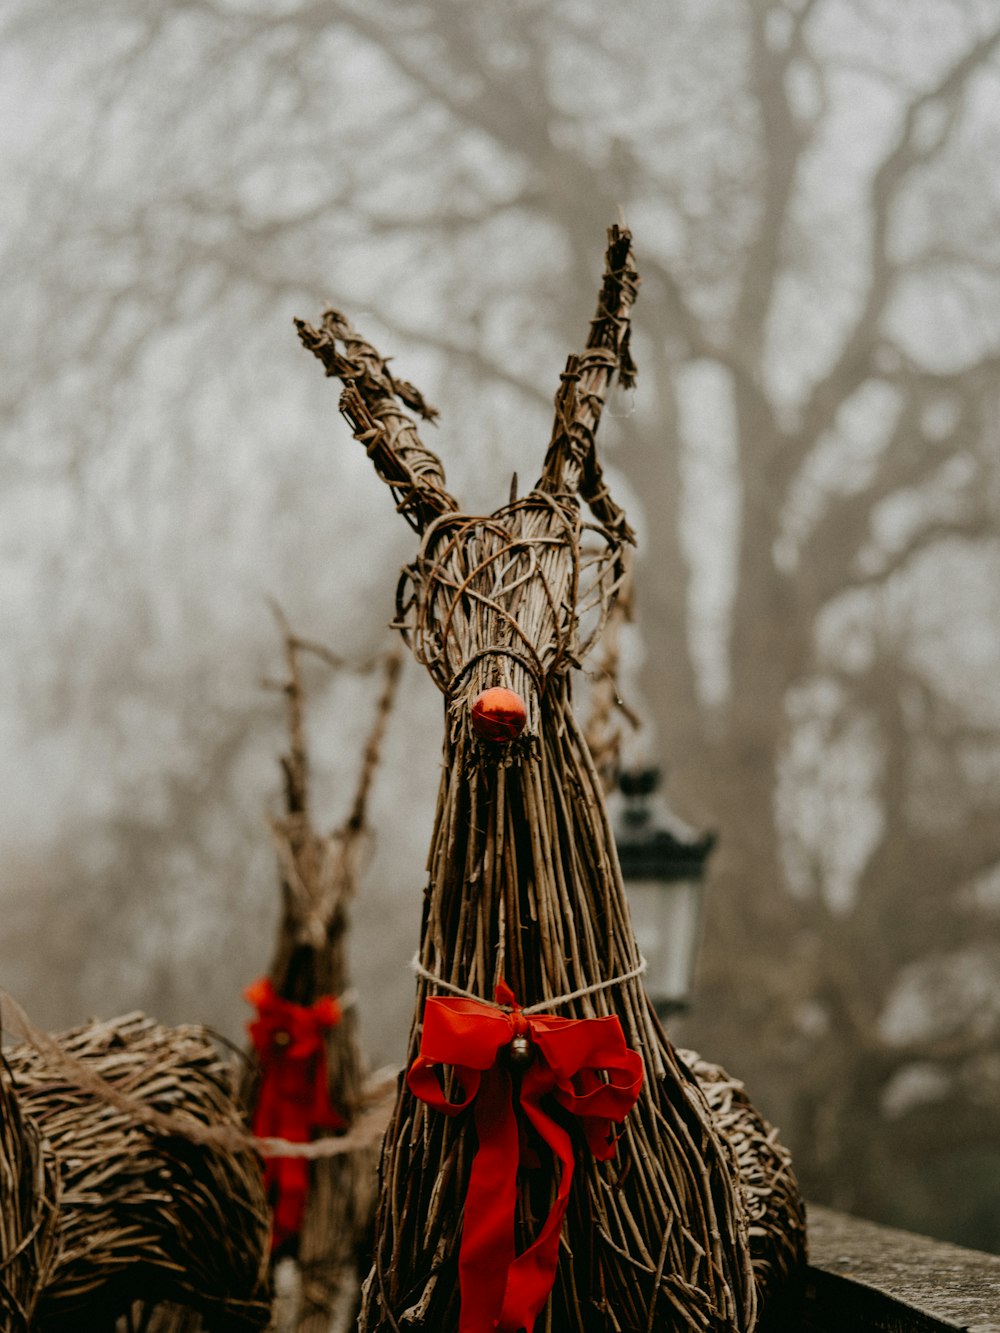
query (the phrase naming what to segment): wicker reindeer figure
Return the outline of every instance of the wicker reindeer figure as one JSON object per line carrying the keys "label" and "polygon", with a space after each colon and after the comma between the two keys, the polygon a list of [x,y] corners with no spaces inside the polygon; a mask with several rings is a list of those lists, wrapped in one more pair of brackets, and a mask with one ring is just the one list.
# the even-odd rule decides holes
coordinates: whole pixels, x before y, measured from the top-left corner
{"label": "wicker reindeer figure", "polygon": [[752,1330],[768,1297],[802,1259],[803,1217],[788,1158],[732,1080],[706,1065],[715,1115],[698,1079],[667,1039],[649,1003],[599,779],[570,705],[570,672],[596,640],[621,582],[631,531],[605,484],[593,440],[611,380],[632,384],[628,314],[638,286],[628,231],[611,229],[601,297],[584,354],[569,359],[556,400],[555,426],[540,478],[530,492],[483,518],[466,515],[447,491],[440,462],[421,443],[406,407],[433,419],[416,388],[391,376],[384,360],[333,310],[318,330],[299,321],[300,339],[345,386],[340,407],[422,542],[416,561],[402,573],[398,626],[445,696],[444,765],[429,859],[408,1070],[383,1147],[373,1270],[365,1287],[362,1330],[426,1329],[435,1332],[647,1333],[651,1330]]}

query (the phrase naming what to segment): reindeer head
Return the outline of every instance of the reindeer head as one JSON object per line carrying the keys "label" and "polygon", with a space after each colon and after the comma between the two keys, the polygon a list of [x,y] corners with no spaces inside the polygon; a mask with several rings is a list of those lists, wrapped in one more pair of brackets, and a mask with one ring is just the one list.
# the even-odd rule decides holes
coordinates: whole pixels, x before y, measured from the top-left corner
{"label": "reindeer head", "polygon": [[[422,443],[402,403],[429,421],[436,415],[413,386],[392,377],[385,362],[337,311],[327,310],[319,330],[297,320],[301,340],[345,386],[340,408],[396,497],[398,508],[423,539],[417,559],[403,570],[397,596],[397,623],[418,660],[422,662],[446,697],[453,740],[464,727],[491,746],[538,735],[546,699],[597,640],[623,575],[623,547],[633,539],[624,514],[608,493],[594,442],[607,390],[616,374],[627,387],[636,373],[629,352],[629,312],[639,281],[631,262],[631,234],[616,227],[610,230],[604,282],[584,354],[570,357],[556,397],[555,425],[540,477],[529,493],[484,517],[465,514],[446,489],[442,464]],[[582,518],[580,500],[590,507],[591,522]]]}

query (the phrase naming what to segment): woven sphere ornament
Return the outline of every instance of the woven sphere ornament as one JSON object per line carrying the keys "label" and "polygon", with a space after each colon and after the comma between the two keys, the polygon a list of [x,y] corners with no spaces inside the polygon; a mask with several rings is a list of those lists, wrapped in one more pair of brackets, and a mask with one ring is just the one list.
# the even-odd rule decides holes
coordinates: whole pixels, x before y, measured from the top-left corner
{"label": "woven sphere ornament", "polygon": [[477,735],[482,739],[498,743],[505,743],[514,740],[522,731],[526,722],[527,712],[524,700],[515,692],[502,687],[494,687],[482,691],[472,703],[472,724]]}

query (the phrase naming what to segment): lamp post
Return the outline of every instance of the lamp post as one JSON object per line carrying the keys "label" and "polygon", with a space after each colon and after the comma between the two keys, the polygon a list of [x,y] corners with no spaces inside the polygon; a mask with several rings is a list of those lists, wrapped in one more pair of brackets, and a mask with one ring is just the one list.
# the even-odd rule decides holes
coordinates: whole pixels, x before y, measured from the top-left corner
{"label": "lamp post", "polygon": [[625,800],[615,830],[617,848],[638,947],[647,961],[646,988],[661,1020],[690,1008],[694,973],[702,926],[704,877],[707,859],[717,840],[714,832],[698,834],[682,822],[656,794],[660,784],[660,769],[648,768],[621,772],[618,786]]}

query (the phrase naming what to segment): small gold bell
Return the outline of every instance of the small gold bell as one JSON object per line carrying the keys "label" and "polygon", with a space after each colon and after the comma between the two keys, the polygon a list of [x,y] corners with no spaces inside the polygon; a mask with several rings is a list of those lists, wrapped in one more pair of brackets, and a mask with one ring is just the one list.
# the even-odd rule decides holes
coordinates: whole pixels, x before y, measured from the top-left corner
{"label": "small gold bell", "polygon": [[290,1034],[287,1031],[278,1029],[274,1034],[273,1039],[274,1044],[279,1047],[285,1047],[289,1045],[291,1040]]}
{"label": "small gold bell", "polygon": [[533,1056],[532,1044],[527,1036],[517,1035],[510,1042],[508,1048],[508,1057],[511,1064],[518,1067],[524,1067],[531,1063]]}

